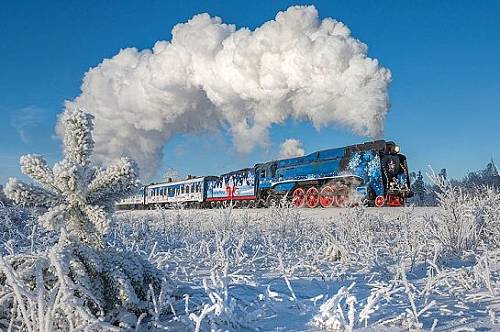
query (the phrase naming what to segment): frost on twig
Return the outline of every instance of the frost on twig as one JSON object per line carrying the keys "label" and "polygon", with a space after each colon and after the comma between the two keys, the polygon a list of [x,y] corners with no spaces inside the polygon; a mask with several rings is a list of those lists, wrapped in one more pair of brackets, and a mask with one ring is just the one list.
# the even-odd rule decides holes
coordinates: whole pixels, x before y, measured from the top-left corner
{"label": "frost on twig", "polygon": [[106,169],[101,169],[91,166],[90,161],[94,146],[92,136],[93,116],[80,110],[74,110],[63,113],[62,118],[64,126],[64,158],[51,169],[40,155],[24,155],[20,160],[22,172],[40,184],[40,186],[25,183],[16,179],[10,178],[5,189],[6,196],[21,205],[45,207],[49,210],[40,218],[41,224],[48,229],[58,230],[65,228],[70,237],[74,237],[97,248],[101,248],[105,246],[104,236],[107,231],[109,223],[109,215],[113,211],[114,203],[134,191],[139,186],[137,166],[135,162],[126,158],[122,158],[115,164],[110,166]]}

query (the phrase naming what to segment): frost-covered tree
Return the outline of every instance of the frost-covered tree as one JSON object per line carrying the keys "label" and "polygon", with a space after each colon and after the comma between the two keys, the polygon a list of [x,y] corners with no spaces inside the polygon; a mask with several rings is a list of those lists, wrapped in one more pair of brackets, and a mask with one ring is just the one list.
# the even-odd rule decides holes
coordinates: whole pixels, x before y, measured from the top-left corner
{"label": "frost-covered tree", "polygon": [[447,172],[446,168],[444,168],[439,172],[439,176],[444,180],[447,180]]}
{"label": "frost-covered tree", "polygon": [[411,186],[416,198],[420,204],[423,204],[425,197],[426,191],[425,184],[423,180],[423,176],[421,172],[420,170],[416,176],[415,180]]}
{"label": "frost-covered tree", "polygon": [[452,181],[455,186],[459,186],[468,191],[474,191],[477,187],[481,187],[486,186],[500,189],[500,174],[496,165],[492,159],[484,169],[477,171],[468,173],[462,180]]}
{"label": "frost-covered tree", "polygon": [[3,187],[4,186],[0,185],[0,206],[8,206],[10,203],[8,199],[5,195],[3,189]]}
{"label": "frost-covered tree", "polygon": [[135,162],[126,158],[122,158],[115,164],[105,169],[91,166],[90,158],[94,147],[94,143],[92,138],[93,120],[92,116],[80,110],[74,110],[63,113],[62,118],[64,125],[64,158],[51,169],[40,155],[33,154],[23,156],[20,161],[22,172],[38,182],[41,186],[25,183],[14,178],[9,179],[5,189],[6,195],[16,203],[28,206],[41,206],[49,209],[39,220],[45,228],[58,230],[63,229],[71,236],[77,237],[81,241],[97,247],[104,247],[103,237],[109,227],[110,214],[113,210],[115,202],[135,191],[139,185],[138,176],[138,170]]}
{"label": "frost-covered tree", "polygon": [[64,158],[51,169],[40,155],[28,155],[21,158],[21,171],[38,182],[40,186],[10,179],[5,189],[5,194],[17,204],[42,207],[48,210],[38,219],[44,227],[61,232],[58,242],[44,252],[33,254],[16,254],[0,257],[0,289],[1,307],[8,309],[0,312],[0,324],[3,318],[27,326],[27,330],[45,331],[83,329],[93,326],[95,330],[107,330],[114,326],[129,328],[141,317],[147,316],[152,307],[151,292],[158,294],[163,286],[163,274],[145,258],[138,254],[107,245],[105,236],[109,226],[115,202],[135,191],[139,184],[136,163],[126,158],[120,159],[117,163],[105,169],[92,166],[90,160],[94,145],[92,137],[93,117],[79,109],[64,112],[62,117],[64,128]]}

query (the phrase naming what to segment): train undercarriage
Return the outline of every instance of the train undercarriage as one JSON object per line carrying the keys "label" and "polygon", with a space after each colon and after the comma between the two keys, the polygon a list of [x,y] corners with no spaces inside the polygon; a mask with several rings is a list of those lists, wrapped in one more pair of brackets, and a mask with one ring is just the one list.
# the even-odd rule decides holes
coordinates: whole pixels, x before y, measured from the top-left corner
{"label": "train undercarriage", "polygon": [[353,176],[346,177],[337,177],[318,179],[312,179],[296,182],[293,188],[285,193],[277,193],[272,189],[268,192],[266,201],[268,202],[268,205],[277,204],[283,200],[290,202],[294,208],[301,208],[305,207],[309,208],[324,207],[322,208],[339,207],[344,207],[362,204],[363,201],[357,193],[355,188],[363,182],[361,178]]}

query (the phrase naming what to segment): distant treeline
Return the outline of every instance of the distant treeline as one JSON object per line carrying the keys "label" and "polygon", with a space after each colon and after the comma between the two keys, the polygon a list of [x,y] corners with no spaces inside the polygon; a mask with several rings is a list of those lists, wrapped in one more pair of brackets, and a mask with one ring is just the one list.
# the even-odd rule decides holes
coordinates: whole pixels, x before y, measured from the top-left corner
{"label": "distant treeline", "polygon": [[[449,181],[451,185],[458,188],[468,194],[474,195],[478,188],[488,187],[493,188],[500,189],[500,174],[498,169],[493,160],[488,163],[484,169],[469,173],[462,179],[448,179],[446,169],[443,169],[437,174],[438,178]],[[419,206],[433,206],[437,205],[437,197],[436,192],[440,189],[434,184],[425,183],[421,170],[417,172],[412,172],[410,176],[412,183],[412,190],[415,195],[408,202]]]}

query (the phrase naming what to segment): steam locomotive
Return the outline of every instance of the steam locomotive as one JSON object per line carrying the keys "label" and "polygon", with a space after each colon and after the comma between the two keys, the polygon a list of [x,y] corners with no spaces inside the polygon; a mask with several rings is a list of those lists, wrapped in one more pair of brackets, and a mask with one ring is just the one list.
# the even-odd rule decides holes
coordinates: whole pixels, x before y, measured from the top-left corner
{"label": "steam locomotive", "polygon": [[117,208],[134,209],[159,207],[216,208],[230,204],[234,207],[267,207],[287,201],[297,208],[305,207],[312,208],[320,206],[326,208],[334,206],[339,207],[360,203],[370,206],[402,206],[412,194],[406,157],[401,153],[398,145],[391,141],[378,140],[361,144],[319,151],[303,156],[260,163],[251,168],[247,168],[216,176],[189,177],[184,180],[162,182],[145,186],[134,195],[120,201]]}

